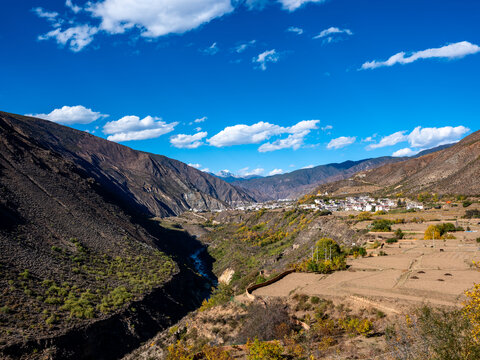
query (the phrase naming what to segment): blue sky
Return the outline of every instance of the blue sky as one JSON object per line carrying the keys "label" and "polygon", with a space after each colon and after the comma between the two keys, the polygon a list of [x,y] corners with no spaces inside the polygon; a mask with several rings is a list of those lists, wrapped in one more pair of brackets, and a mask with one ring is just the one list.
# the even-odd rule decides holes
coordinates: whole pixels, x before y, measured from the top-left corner
{"label": "blue sky", "polygon": [[0,26],[0,78],[0,109],[8,112],[37,115],[142,150],[165,155],[214,172],[224,169],[237,173],[279,173],[314,165],[388,155],[408,155],[429,147],[458,140],[479,128],[480,66],[480,2],[471,0],[404,0],[400,1],[296,0],[140,0],[133,2],[125,0],[60,1],[3,0],[0,5],[3,16]]}

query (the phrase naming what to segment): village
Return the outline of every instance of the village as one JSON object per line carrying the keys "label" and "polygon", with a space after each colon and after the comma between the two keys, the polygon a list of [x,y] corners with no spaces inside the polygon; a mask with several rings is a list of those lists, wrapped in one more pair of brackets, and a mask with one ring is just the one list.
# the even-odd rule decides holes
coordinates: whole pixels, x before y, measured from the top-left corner
{"label": "village", "polygon": [[[262,202],[247,204],[240,204],[234,207],[235,210],[244,211],[257,211],[263,209],[290,209],[298,207],[302,209],[310,209],[316,211],[329,211],[333,212],[344,211],[366,211],[370,212],[383,211],[387,212],[401,206],[407,210],[424,210],[424,204],[407,199],[403,200],[384,198],[375,199],[369,196],[364,196],[348,197],[344,199],[339,199],[329,198],[324,195],[319,195],[311,202],[302,204],[298,204],[297,200],[291,199],[282,199],[274,201]],[[192,212],[201,212],[193,208]],[[221,212],[225,210],[217,210],[214,212]]]}

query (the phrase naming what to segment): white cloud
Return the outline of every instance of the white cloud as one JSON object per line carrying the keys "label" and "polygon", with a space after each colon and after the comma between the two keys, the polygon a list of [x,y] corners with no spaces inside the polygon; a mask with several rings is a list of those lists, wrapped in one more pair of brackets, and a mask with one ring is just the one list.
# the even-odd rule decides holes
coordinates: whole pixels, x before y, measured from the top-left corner
{"label": "white cloud", "polygon": [[73,4],[72,0],[66,0],[65,5],[68,8],[72,10],[75,14],[79,13],[82,9],[80,6]]}
{"label": "white cloud", "polygon": [[455,127],[449,126],[438,128],[422,128],[419,126],[414,129],[408,136],[408,140],[410,144],[410,146],[420,148],[430,148],[434,147],[459,141],[463,135],[467,133],[470,129],[463,126],[459,126]]}
{"label": "white cloud", "polygon": [[268,139],[274,135],[280,134],[284,132],[284,128],[267,122],[258,122],[258,123],[251,125],[240,124],[227,127],[212,137],[207,140],[209,144],[216,147],[220,147],[236,145],[261,143],[260,142]]}
{"label": "white cloud", "polygon": [[262,142],[276,135],[286,134],[290,134],[287,138],[278,140],[272,143],[266,143],[259,147],[259,152],[265,152],[288,148],[298,149],[303,143],[304,138],[312,129],[316,129],[320,120],[304,120],[290,127],[283,127],[265,122],[261,122],[251,125],[246,125],[242,124],[231,126],[226,128],[207,140],[210,145],[218,147],[247,144],[254,144]]}
{"label": "white cloud", "polygon": [[183,33],[224,15],[234,10],[230,0],[138,0],[134,1],[130,0],[105,0],[90,4],[89,10],[93,16],[101,19],[101,29],[113,34],[122,33],[129,29],[136,27],[140,29],[143,37],[157,37],[173,33]]}
{"label": "white cloud", "polygon": [[92,42],[94,37],[98,32],[98,28],[87,25],[80,25],[68,28],[64,30],[57,28],[49,32],[38,37],[39,40],[44,40],[53,39],[59,44],[64,46],[67,45],[72,51],[76,52],[80,51]]}
{"label": "white cloud", "polygon": [[31,10],[38,16],[38,17],[47,19],[48,20],[55,20],[58,16],[59,14],[56,12],[52,11],[48,11],[40,7],[38,7]]}
{"label": "white cloud", "polygon": [[108,140],[120,142],[122,141],[141,140],[155,138],[170,132],[173,131],[178,122],[167,123],[156,117],[148,116],[141,120],[138,116],[126,116],[116,121],[107,122],[103,128],[103,132],[108,135]]}
{"label": "white cloud", "polygon": [[394,157],[406,157],[415,155],[421,150],[413,150],[409,148],[404,148],[394,152],[392,155]]}
{"label": "white cloud", "polygon": [[265,51],[252,59],[252,62],[257,63],[259,64],[259,68],[264,71],[267,69],[266,64],[269,62],[275,63],[279,60],[279,56],[275,49]]}
{"label": "white cloud", "polygon": [[200,127],[196,127],[195,130],[197,132],[199,132],[203,129]]}
{"label": "white cloud", "polygon": [[260,152],[269,152],[289,148],[296,150],[303,145],[304,138],[310,131],[305,131],[299,133],[293,134],[284,139],[279,139],[271,143],[266,143],[260,146],[258,150]]}
{"label": "white cloud", "polygon": [[179,134],[175,135],[170,138],[170,142],[174,147],[179,148],[183,148],[192,149],[197,148],[202,145],[204,145],[204,141],[200,141],[207,136],[207,132],[200,132],[193,135]]}
{"label": "white cloud", "polygon": [[54,122],[64,124],[88,124],[100,118],[107,117],[108,115],[101,114],[100,112],[95,112],[78,104],[77,106],[64,106],[58,109],[54,109],[53,111],[48,114],[27,114],[27,116],[31,116],[40,118]]}
{"label": "white cloud", "polygon": [[308,165],[304,167],[301,168],[304,169],[310,169],[316,167],[313,165]]}
{"label": "white cloud", "polygon": [[327,126],[321,127],[322,132],[323,131],[325,131],[333,129],[333,126],[329,125],[325,125]]}
{"label": "white cloud", "polygon": [[208,47],[202,50],[201,51],[206,54],[210,55],[214,55],[220,51],[219,47],[218,47],[216,42],[213,43]]}
{"label": "white cloud", "polygon": [[347,146],[352,144],[356,141],[356,137],[349,137],[341,136],[343,137],[336,138],[331,140],[327,146],[327,149],[339,149]]}
{"label": "white cloud", "polygon": [[299,35],[303,34],[304,30],[298,27],[290,26],[292,27],[287,28],[286,32],[291,32],[295,33]]}
{"label": "white cloud", "polygon": [[283,173],[283,170],[278,168],[275,169],[271,171],[270,171],[268,175],[271,176],[281,174]]}
{"label": "white cloud", "polygon": [[378,134],[374,134],[374,135],[367,137],[366,138],[361,140],[363,142],[372,142],[376,141],[374,139],[377,135]]}
{"label": "white cloud", "polygon": [[258,168],[250,170],[249,167],[245,167],[247,168],[240,169],[238,173],[239,173],[239,175],[243,177],[255,175],[256,176],[261,175],[264,171],[264,169],[262,168]]}
{"label": "white cloud", "polygon": [[256,42],[256,40],[252,40],[246,43],[241,44],[234,48],[234,51],[238,53],[241,53],[248,49],[248,48],[253,46]]}
{"label": "white cloud", "polygon": [[200,123],[204,122],[207,118],[205,115],[204,117],[200,118],[194,120],[194,123]]}
{"label": "white cloud", "polygon": [[392,66],[396,64],[408,64],[420,59],[437,58],[456,59],[480,52],[480,47],[467,41],[464,41],[451,44],[438,48],[432,48],[421,51],[414,52],[407,56],[405,52],[401,52],[394,55],[385,61],[375,61],[365,62],[360,69],[374,69],[385,66]]}
{"label": "white cloud", "polygon": [[194,167],[194,168],[198,169],[202,167],[202,165],[197,163],[188,163],[188,166]]}
{"label": "white cloud", "polygon": [[317,35],[312,38],[316,39],[328,37],[329,37],[332,35],[340,34],[353,35],[353,32],[349,29],[341,29],[337,27],[331,27],[322,31]]}
{"label": "white cloud", "polygon": [[315,3],[321,3],[325,1],[326,0],[278,0],[282,5],[284,9],[285,9],[289,11],[294,11],[296,10],[305,4],[310,2]]}
{"label": "white cloud", "polygon": [[[392,146],[397,144],[401,142],[407,141],[408,137],[405,135],[406,131],[399,131],[387,136],[386,136],[381,139],[379,143],[375,144],[372,144],[368,145],[366,149],[369,150],[380,148],[388,146]],[[372,141],[372,137],[365,139],[365,141]]]}

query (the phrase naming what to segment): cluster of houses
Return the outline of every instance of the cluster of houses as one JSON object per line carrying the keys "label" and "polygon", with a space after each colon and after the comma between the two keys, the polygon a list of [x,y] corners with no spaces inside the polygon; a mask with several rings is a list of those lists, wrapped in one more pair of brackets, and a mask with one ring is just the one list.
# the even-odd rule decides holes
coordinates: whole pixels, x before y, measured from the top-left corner
{"label": "cluster of houses", "polygon": [[[301,209],[323,210],[334,211],[367,211],[371,212],[380,211],[389,211],[398,207],[398,200],[395,200],[387,198],[375,199],[368,196],[360,196],[356,197],[349,197],[341,199],[316,198],[313,203],[303,204],[298,205]],[[233,207],[235,210],[248,211],[257,211],[263,209],[290,209],[296,207],[298,201],[290,199],[281,199],[281,200],[258,203],[253,203],[247,204],[241,203]],[[402,207],[406,207],[407,210],[414,209],[423,209],[423,204],[408,200],[407,200],[402,203]],[[202,212],[196,209],[192,209],[193,212]],[[216,210],[216,212],[220,212],[224,210]]]}
{"label": "cluster of houses", "polygon": [[[380,211],[389,211],[398,206],[398,201],[386,198],[379,199],[375,199],[368,196],[361,196],[357,197],[348,197],[344,199],[315,199],[313,204],[304,204],[300,205],[300,208],[318,210],[339,211],[367,211],[371,212]],[[412,201],[407,201],[405,205],[407,209],[423,209],[423,205]]]}
{"label": "cluster of houses", "polygon": [[253,203],[246,205],[241,205],[234,208],[237,210],[246,210],[257,211],[261,209],[280,209],[278,208],[287,209],[294,208],[296,203],[296,200],[286,199],[279,199],[281,200],[258,203]]}

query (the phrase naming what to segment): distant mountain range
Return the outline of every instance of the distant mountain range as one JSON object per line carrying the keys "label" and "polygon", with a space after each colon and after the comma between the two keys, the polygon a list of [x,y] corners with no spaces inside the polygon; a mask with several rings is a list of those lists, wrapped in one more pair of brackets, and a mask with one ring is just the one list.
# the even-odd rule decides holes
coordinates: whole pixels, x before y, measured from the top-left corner
{"label": "distant mountain range", "polygon": [[368,192],[388,195],[400,193],[407,195],[417,194],[421,192],[430,192],[444,194],[480,195],[480,131],[477,131],[453,145],[445,146],[439,151],[421,153],[415,157],[400,162],[387,164],[378,168],[358,173],[347,180],[335,182],[321,186],[314,191],[318,192],[327,192],[339,195]]}
{"label": "distant mountain range", "polygon": [[235,174],[227,170],[223,170],[217,173],[211,175],[215,176],[239,188],[244,188],[256,201],[267,201],[283,199],[295,199],[311,191],[320,185],[345,179],[350,177],[357,172],[376,168],[386,164],[399,162],[407,159],[419,157],[442,150],[453,145],[447,144],[422,151],[416,155],[411,157],[383,157],[367,159],[356,161],[346,161],[342,163],[334,163],[298,170],[288,173],[264,177],[259,175],[253,175],[243,176]]}
{"label": "distant mountain range", "polygon": [[[386,164],[399,162],[408,159],[408,157],[381,157],[355,161],[348,161],[341,163],[333,163],[305,169],[301,169],[288,173],[265,177],[258,176],[244,177],[236,176],[226,170],[215,175],[236,186],[246,190],[258,201],[264,201],[284,199],[288,198],[293,199],[297,198],[311,191],[319,185],[348,178],[358,172],[376,168]],[[423,151],[413,157],[415,158],[444,149],[451,146],[451,143]]]}
{"label": "distant mountain range", "polygon": [[211,175],[215,176],[223,180],[228,183],[231,183],[235,181],[262,178],[262,176],[258,175],[243,175],[245,176],[235,174],[227,170],[222,170],[217,173],[213,174],[212,172]]}

